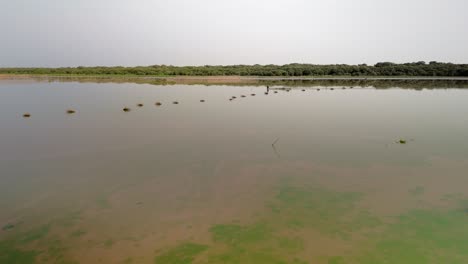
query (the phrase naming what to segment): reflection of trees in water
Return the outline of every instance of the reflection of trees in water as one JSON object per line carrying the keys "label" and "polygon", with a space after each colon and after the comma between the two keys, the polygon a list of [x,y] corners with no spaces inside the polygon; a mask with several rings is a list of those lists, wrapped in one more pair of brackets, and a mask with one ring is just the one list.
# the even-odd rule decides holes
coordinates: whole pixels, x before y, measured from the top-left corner
{"label": "reflection of trees in water", "polygon": [[160,85],[175,85],[179,84],[192,85],[208,85],[245,86],[268,86],[268,90],[273,89],[277,89],[282,86],[289,87],[360,87],[364,87],[380,89],[393,88],[403,88],[419,90],[427,89],[468,88],[468,80],[462,79],[423,79],[410,78],[406,79],[402,78],[398,79],[372,78],[347,78],[328,79],[324,78],[318,79],[303,79],[299,78],[293,79],[272,77],[270,78],[243,78],[221,77],[217,78],[213,77],[158,77],[96,76],[18,76],[10,75],[7,79],[32,79],[37,81],[54,82],[69,82],[92,83],[130,83]]}

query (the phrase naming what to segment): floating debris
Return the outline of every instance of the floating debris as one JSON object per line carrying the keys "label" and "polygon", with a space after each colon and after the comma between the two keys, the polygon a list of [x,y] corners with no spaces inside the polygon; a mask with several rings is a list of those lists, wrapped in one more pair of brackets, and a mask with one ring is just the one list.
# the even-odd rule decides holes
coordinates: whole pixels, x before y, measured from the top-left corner
{"label": "floating debris", "polygon": [[157,106],[161,106],[163,104],[160,102],[156,102],[155,105]]}
{"label": "floating debris", "polygon": [[237,97],[236,96],[232,96],[232,99],[236,99]]}
{"label": "floating debris", "polygon": [[344,90],[347,88],[345,87],[341,88]]}
{"label": "floating debris", "polygon": [[266,95],[268,95],[268,92],[263,93]]}
{"label": "floating debris", "polygon": [[320,91],[320,89],[317,89],[317,91]]}
{"label": "floating debris", "polygon": [[245,95],[241,95],[242,99],[243,98],[247,97]]}
{"label": "floating debris", "polygon": [[174,101],[173,104],[179,104],[179,102],[178,101]]}
{"label": "floating debris", "polygon": [[330,88],[330,90],[334,90],[334,88]]}
{"label": "floating debris", "polygon": [[6,224],[6,225],[2,227],[2,231],[6,231],[14,228],[16,226],[13,224],[10,223]]}
{"label": "floating debris", "polygon": [[206,101],[202,99],[201,101],[200,99],[200,102],[204,102]]}
{"label": "floating debris", "polygon": [[23,114],[24,119],[25,118],[27,118],[31,117],[31,114],[30,113],[27,113]]}
{"label": "floating debris", "polygon": [[72,114],[76,113],[76,111],[71,109],[70,109],[65,112],[68,114]]}
{"label": "floating debris", "polygon": [[280,138],[278,138],[272,143],[272,147],[274,152],[277,156],[279,159],[280,157],[278,150],[277,152],[276,146],[275,146],[277,142],[278,142]]}
{"label": "floating debris", "polygon": [[277,92],[279,91],[274,91],[275,94],[279,93]]}
{"label": "floating debris", "polygon": [[140,103],[136,105],[139,107],[143,107],[143,105],[144,104]]}
{"label": "floating debris", "polygon": [[251,96],[255,96],[257,94],[254,93],[252,94],[251,95]]}
{"label": "floating debris", "polygon": [[307,90],[303,89],[301,90],[304,92]]}
{"label": "floating debris", "polygon": [[396,143],[402,144],[406,144],[407,142],[407,140],[401,139]]}
{"label": "floating debris", "polygon": [[130,112],[131,110],[131,109],[126,107],[122,109],[124,110],[122,111],[126,112]]}

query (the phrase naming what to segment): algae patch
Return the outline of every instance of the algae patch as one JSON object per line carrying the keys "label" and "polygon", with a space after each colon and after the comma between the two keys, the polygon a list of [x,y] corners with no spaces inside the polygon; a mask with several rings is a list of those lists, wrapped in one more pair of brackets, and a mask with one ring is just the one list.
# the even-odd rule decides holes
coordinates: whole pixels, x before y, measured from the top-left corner
{"label": "algae patch", "polygon": [[261,264],[278,263],[305,263],[296,258],[292,259],[295,254],[303,249],[303,242],[300,238],[283,236],[276,235],[271,227],[267,223],[261,222],[250,225],[243,226],[239,225],[218,225],[214,226],[210,229],[214,242],[221,245],[222,250],[214,254],[210,255],[208,263],[256,263]]}
{"label": "algae patch", "polygon": [[395,263],[408,264],[431,263],[468,263],[468,217],[460,211],[453,211],[445,212],[433,210],[415,210],[400,216],[397,223],[390,225],[387,231],[382,234],[375,244],[375,247],[358,260],[364,264],[377,263]]}
{"label": "algae patch", "polygon": [[12,241],[4,241],[0,242],[0,263],[4,263],[25,264],[30,264],[35,263],[35,259],[38,254],[38,252],[34,251],[18,249],[14,244]]}
{"label": "algae patch", "polygon": [[424,194],[425,190],[424,187],[418,186],[414,188],[409,190],[409,193],[414,196],[418,196]]}
{"label": "algae patch", "polygon": [[380,220],[372,215],[367,211],[359,207],[358,203],[361,199],[363,194],[354,192],[337,192],[319,188],[309,187],[303,187],[283,186],[276,197],[276,201],[270,204],[270,206],[276,220],[290,228],[296,229],[305,228],[313,228],[325,234],[336,236],[346,239],[355,231],[376,227],[381,224]]}
{"label": "algae patch", "polygon": [[156,257],[155,260],[155,264],[189,264],[193,262],[198,255],[208,249],[208,246],[199,244],[191,243],[184,243],[170,250],[163,254]]}
{"label": "algae patch", "polygon": [[49,233],[50,227],[49,225],[45,225],[27,232],[23,234],[21,239],[19,240],[23,243],[28,243],[41,239],[47,235]]}
{"label": "algae patch", "polygon": [[211,228],[211,233],[215,242],[221,242],[233,245],[242,244],[244,245],[253,243],[257,243],[266,240],[272,236],[271,231],[265,223],[260,223],[253,225],[249,226],[231,225],[217,225]]}

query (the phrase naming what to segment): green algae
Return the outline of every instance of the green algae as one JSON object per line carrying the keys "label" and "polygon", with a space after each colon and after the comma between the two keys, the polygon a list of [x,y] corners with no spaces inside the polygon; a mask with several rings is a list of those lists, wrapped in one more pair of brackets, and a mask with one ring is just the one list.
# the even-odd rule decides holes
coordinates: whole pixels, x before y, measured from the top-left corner
{"label": "green algae", "polygon": [[282,186],[274,202],[270,204],[271,211],[274,215],[274,219],[280,222],[277,224],[284,225],[291,229],[313,228],[325,234],[336,236],[346,239],[355,231],[376,227],[381,224],[380,220],[367,211],[359,207],[358,203],[362,198],[364,194],[353,192],[337,192],[315,187],[297,187],[286,185]]}
{"label": "green algae", "polygon": [[304,241],[301,239],[297,237],[278,237],[277,239],[278,247],[283,250],[286,251],[294,252],[298,252],[304,249]]}
{"label": "green algae", "polygon": [[60,217],[54,219],[52,223],[54,226],[58,226],[65,227],[69,228],[77,224],[77,222],[81,221],[82,220],[81,211],[77,210],[78,211],[70,211],[64,214]]}
{"label": "green algae", "polygon": [[155,260],[155,264],[188,264],[192,263],[198,255],[208,249],[208,246],[199,244],[191,243],[184,243],[168,251],[163,254],[156,257]]}
{"label": "green algae", "polygon": [[371,250],[359,258],[359,262],[364,264],[379,263],[424,264],[422,263],[468,263],[468,217],[458,210],[446,212],[435,210],[414,210],[399,217],[397,222],[389,226],[387,230],[381,235]]}
{"label": "green algae", "polygon": [[96,203],[99,208],[100,209],[104,210],[107,209],[111,209],[111,205],[108,199],[106,198],[108,197],[101,196],[96,199]]}
{"label": "green algae", "polygon": [[409,193],[414,196],[419,196],[423,194],[424,194],[425,190],[424,187],[418,186],[414,188],[409,190]]}
{"label": "green algae", "polygon": [[25,248],[30,244],[37,241],[42,240],[49,234],[50,229],[50,225],[43,225],[25,232],[15,234],[7,240],[0,241],[0,263],[9,263],[22,264],[35,263],[38,256],[44,254],[44,252],[39,250],[26,250]]}
{"label": "green algae", "polygon": [[107,248],[111,248],[113,246],[114,242],[115,241],[111,239],[107,239],[104,243],[104,246]]}
{"label": "green algae", "polygon": [[129,264],[133,263],[133,258],[129,257],[125,259],[122,263],[125,264]]}
{"label": "green algae", "polygon": [[47,263],[68,264],[74,264],[78,263],[72,260],[71,260],[66,257],[66,253],[69,249],[62,241],[58,239],[53,239],[55,240],[48,241],[48,249],[47,249],[45,257],[47,261]]}
{"label": "green algae", "polygon": [[[288,183],[283,183],[271,202],[267,204],[269,210],[259,217],[261,221],[248,225],[233,224],[213,226],[210,231],[217,250],[208,250],[208,263],[226,263],[230,264],[239,263],[308,263],[295,257],[306,249],[304,238],[298,236],[303,230],[314,229],[326,235],[343,239],[350,239],[355,232],[374,228],[382,225],[382,221],[358,205],[364,195],[354,192],[338,192],[317,187],[305,186],[295,187]],[[332,264],[338,264],[345,263],[343,256],[328,260]]]}
{"label": "green algae", "polygon": [[266,222],[261,222],[244,226],[232,224],[230,225],[219,225],[213,226],[210,230],[212,234],[213,241],[224,246],[222,251],[210,255],[209,259],[209,263],[257,263],[261,264],[274,263],[280,264],[285,263],[303,263],[299,260],[290,258],[296,253],[302,250],[304,246],[301,238],[275,235],[272,228]]}
{"label": "green algae", "polygon": [[36,256],[39,255],[37,251],[18,249],[13,241],[1,241],[0,244],[0,263],[5,263],[5,264],[9,263],[16,264],[31,264],[35,263]]}
{"label": "green algae", "polygon": [[49,225],[45,225],[31,230],[25,233],[21,236],[20,242],[25,243],[29,243],[34,241],[39,240],[43,238],[48,234],[50,230],[50,226]]}
{"label": "green algae", "polygon": [[330,264],[345,264],[346,262],[345,263],[345,258],[341,256],[336,256],[329,258],[329,259],[327,263]]}
{"label": "green algae", "polygon": [[250,226],[232,225],[217,225],[213,226],[210,230],[212,234],[214,242],[222,242],[228,244],[234,245],[239,244],[246,244],[257,243],[268,239],[272,237],[271,229],[264,223],[258,223]]}
{"label": "green algae", "polygon": [[86,234],[86,231],[79,229],[77,230],[76,230],[70,234],[70,237],[75,238],[81,237],[82,236]]}
{"label": "green algae", "polygon": [[7,224],[2,227],[2,231],[5,231],[13,229],[15,226],[15,225],[10,223],[8,224]]}

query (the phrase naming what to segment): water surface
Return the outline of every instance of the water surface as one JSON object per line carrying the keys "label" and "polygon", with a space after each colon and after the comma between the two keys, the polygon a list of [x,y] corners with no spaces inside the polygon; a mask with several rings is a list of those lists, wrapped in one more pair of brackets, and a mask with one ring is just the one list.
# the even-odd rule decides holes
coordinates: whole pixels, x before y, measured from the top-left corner
{"label": "water surface", "polygon": [[[425,83],[410,85],[387,84],[379,89],[364,83],[351,87],[350,83],[304,84],[273,84],[268,94],[265,85],[158,85],[135,83],[17,80],[0,80],[0,263],[384,263],[468,263],[468,118],[468,91],[465,84],[436,86]],[[21,117],[26,112],[31,113],[30,119]],[[75,114],[66,114],[67,109],[76,110]],[[131,108],[131,112],[122,112],[123,107]]]}

